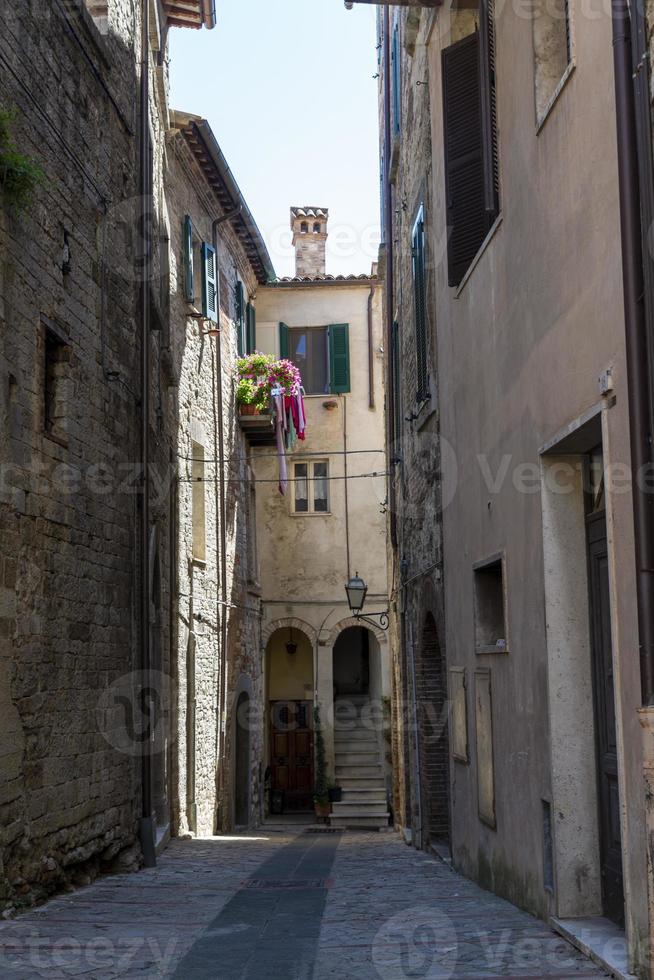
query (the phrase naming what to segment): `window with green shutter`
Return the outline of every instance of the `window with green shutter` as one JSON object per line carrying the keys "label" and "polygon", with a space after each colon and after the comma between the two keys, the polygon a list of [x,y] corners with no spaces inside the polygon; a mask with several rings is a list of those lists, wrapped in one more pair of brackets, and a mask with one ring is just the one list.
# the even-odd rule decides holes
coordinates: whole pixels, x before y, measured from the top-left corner
{"label": "window with green shutter", "polygon": [[329,330],[330,387],[333,394],[350,392],[349,328],[349,324],[331,324]]}
{"label": "window with green shutter", "polygon": [[289,333],[290,335],[289,327],[284,323],[280,321],[279,328],[279,344],[280,358],[289,358],[290,350],[290,340]]}
{"label": "window with green shutter", "polygon": [[195,301],[194,276],[193,249],[193,224],[190,216],[186,215],[184,219],[183,237],[184,257],[184,296],[187,303],[193,304]]}
{"label": "window with green shutter", "polygon": [[391,361],[391,380],[393,391],[393,417],[392,422],[394,447],[393,452],[395,456],[401,455],[401,443],[403,432],[402,421],[402,401],[400,355],[400,330],[398,322],[394,320],[392,330]]}
{"label": "window with green shutter", "polygon": [[417,396],[419,402],[429,398],[429,384],[427,350],[427,321],[426,288],[425,236],[424,219],[424,210],[421,205],[414,225],[412,235],[412,263],[415,321],[416,348],[417,366]]}
{"label": "window with green shutter", "polygon": [[349,324],[334,324],[327,326],[289,327],[281,322],[279,326],[280,356],[291,360],[299,369],[305,391],[308,395],[346,393],[350,390]]}
{"label": "window with green shutter", "polygon": [[246,340],[247,352],[248,354],[253,353],[256,349],[256,311],[254,305],[248,302],[246,312]]}
{"label": "window with green shutter", "polygon": [[213,322],[218,323],[217,288],[216,263],[215,250],[204,241],[201,248],[202,266],[202,311],[204,316]]}
{"label": "window with green shutter", "polygon": [[246,353],[247,341],[246,343],[245,329],[246,307],[243,283],[238,279],[235,286],[235,320],[237,335],[237,351],[239,357],[243,357]]}

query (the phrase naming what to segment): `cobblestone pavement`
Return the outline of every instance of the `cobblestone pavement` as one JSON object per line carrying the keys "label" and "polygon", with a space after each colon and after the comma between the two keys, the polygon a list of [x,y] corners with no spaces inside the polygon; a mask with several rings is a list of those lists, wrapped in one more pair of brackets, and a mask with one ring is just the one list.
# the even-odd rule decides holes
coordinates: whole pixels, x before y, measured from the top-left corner
{"label": "cobblestone pavement", "polygon": [[449,978],[586,978],[594,980],[605,975],[541,923],[474,885],[436,859],[407,847],[396,834],[347,833],[343,834],[307,833],[301,827],[266,829],[252,835],[172,842],[154,869],[127,876],[107,877],[0,926],[0,979],[7,980],[82,978],[174,978],[178,980],[359,980],[445,980]]}

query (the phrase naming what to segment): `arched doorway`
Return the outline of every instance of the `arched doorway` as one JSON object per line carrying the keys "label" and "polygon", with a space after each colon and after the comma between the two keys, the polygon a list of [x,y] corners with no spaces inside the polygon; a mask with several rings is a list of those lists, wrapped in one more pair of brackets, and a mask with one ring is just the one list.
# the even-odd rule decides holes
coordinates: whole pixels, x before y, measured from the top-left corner
{"label": "arched doorway", "polygon": [[435,619],[431,613],[427,613],[423,624],[417,680],[418,737],[421,760],[423,811],[423,824],[430,841],[449,841],[450,830],[449,775],[449,740],[446,666],[443,658]]}
{"label": "arched doorway", "polygon": [[248,693],[244,691],[239,696],[236,704],[235,719],[234,776],[234,821],[237,828],[249,825],[250,807],[250,748],[249,705],[250,701]]}
{"label": "arched doorway", "polygon": [[272,633],[266,647],[266,669],[268,716],[268,781],[269,792],[268,809],[273,812],[310,812],[313,808],[314,759],[312,720],[314,701],[314,654],[312,642],[304,631],[293,625],[281,627]]}

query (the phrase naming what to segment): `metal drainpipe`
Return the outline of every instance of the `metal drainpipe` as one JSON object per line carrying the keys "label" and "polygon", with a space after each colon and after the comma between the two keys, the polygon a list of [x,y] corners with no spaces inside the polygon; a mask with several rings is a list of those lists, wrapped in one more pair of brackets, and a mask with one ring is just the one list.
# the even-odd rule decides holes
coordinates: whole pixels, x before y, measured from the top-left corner
{"label": "metal drainpipe", "polygon": [[368,298],[367,320],[368,338],[368,363],[369,385],[369,408],[374,410],[375,406],[374,373],[373,344],[373,303],[376,291],[376,287],[373,283]]}
{"label": "metal drainpipe", "polygon": [[[392,444],[392,426],[395,415],[395,398],[392,381],[391,360],[395,299],[394,292],[394,231],[392,189],[390,181],[391,144],[392,140],[391,113],[391,71],[390,13],[387,5],[383,13],[384,58],[383,68],[384,76],[384,217],[386,248],[386,386],[387,412],[386,425],[388,446]],[[392,539],[396,539],[396,506],[394,484],[391,480],[391,513],[390,518]]]}
{"label": "metal drainpipe", "polygon": [[[631,436],[632,472],[636,475],[643,472],[651,460],[650,381],[648,374],[648,345],[643,258],[643,226],[641,222],[641,196],[639,190],[639,168],[630,18],[627,0],[612,0],[612,12],[619,188],[626,346],[629,411]],[[654,605],[652,591],[654,584],[654,495],[638,487],[638,479],[633,480],[633,495],[642,699],[645,705],[654,705]]]}
{"label": "metal drainpipe", "polygon": [[[145,702],[151,684],[150,637],[150,598],[149,589],[150,571],[149,548],[150,519],[149,496],[150,492],[149,453],[150,376],[149,363],[150,331],[150,303],[147,267],[143,267],[140,288],[141,367],[141,456],[142,478],[140,545],[140,611],[141,627],[140,636],[142,681],[141,696],[143,702],[141,707],[151,726],[153,705]],[[146,263],[150,260],[149,202],[151,191],[149,122],[149,0],[141,0],[141,68],[140,91],[140,181],[141,213]],[[152,731],[142,744],[142,813],[139,825],[139,834],[145,868],[156,866],[155,833],[152,809],[152,770],[151,763]]]}
{"label": "metal drainpipe", "polygon": [[[217,782],[218,798],[218,811],[222,817],[216,830],[224,829],[224,813],[222,809],[224,798],[227,694],[226,690],[227,678],[227,551],[226,512],[225,450],[223,385],[222,374],[222,333],[219,322],[219,333],[216,339],[217,387],[216,395],[217,409],[219,490],[220,597],[223,608],[218,610],[220,629],[218,712],[218,778]],[[220,270],[218,258],[218,227],[241,212],[242,204],[232,211],[215,220],[212,225],[212,244],[215,251],[218,317],[220,321]]]}

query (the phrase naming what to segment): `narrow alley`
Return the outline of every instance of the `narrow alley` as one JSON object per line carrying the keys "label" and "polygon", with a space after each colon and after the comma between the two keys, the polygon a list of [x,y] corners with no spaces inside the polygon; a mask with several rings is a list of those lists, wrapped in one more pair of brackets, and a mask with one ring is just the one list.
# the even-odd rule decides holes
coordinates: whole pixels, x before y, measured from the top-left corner
{"label": "narrow alley", "polygon": [[409,978],[654,980],[654,0],[0,0],[0,980],[405,980]]}
{"label": "narrow alley", "polygon": [[0,976],[5,980],[83,978],[175,978],[179,980],[332,980],[383,980],[473,978],[598,978],[606,975],[540,922],[458,875],[444,861],[407,847],[398,835],[325,831],[312,826],[272,825],[253,835],[174,841],[162,856],[158,866],[137,875],[107,877],[0,927]]}

